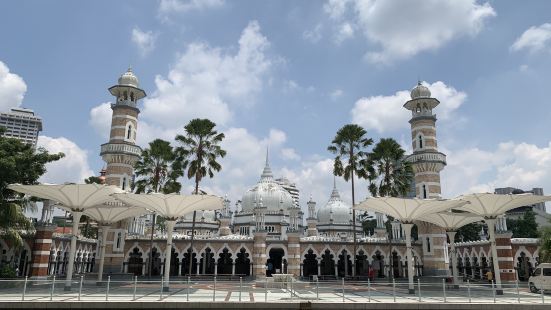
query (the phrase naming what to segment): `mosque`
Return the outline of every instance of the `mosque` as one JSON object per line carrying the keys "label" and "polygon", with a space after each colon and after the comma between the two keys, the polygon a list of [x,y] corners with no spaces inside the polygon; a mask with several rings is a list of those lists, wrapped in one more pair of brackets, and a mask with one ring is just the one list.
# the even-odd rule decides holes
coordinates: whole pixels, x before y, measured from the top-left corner
{"label": "mosque", "polygon": [[[289,274],[301,279],[336,279],[344,277],[367,277],[369,267],[373,268],[376,278],[407,277],[406,247],[399,221],[392,223],[391,236],[386,233],[383,214],[376,214],[377,226],[373,235],[365,235],[359,217],[354,228],[350,204],[342,200],[335,184],[323,203],[317,204],[312,197],[306,202],[307,215],[302,211],[298,198],[298,189],[288,180],[274,178],[267,153],[264,167],[258,167],[259,181],[245,192],[233,209],[227,197],[220,212],[209,211],[197,212],[194,247],[190,249],[191,215],[184,216],[176,223],[170,266],[164,266],[166,240],[164,235],[157,231],[150,240],[150,219],[146,216],[125,221],[111,227],[107,232],[105,272],[116,274],[148,275],[159,276],[168,267],[172,276],[188,276],[191,263],[191,275],[212,276],[236,276],[262,278],[276,273]],[[129,189],[133,174],[133,167],[141,153],[141,148],[135,144],[138,133],[139,100],[147,96],[130,68],[108,91],[115,97],[109,141],[101,145],[100,154],[107,165],[102,175],[106,184],[119,186],[125,190]],[[404,103],[404,108],[411,111],[411,138],[413,152],[405,159],[411,162],[415,173],[414,194],[420,198],[439,198],[441,193],[440,172],[446,165],[446,155],[438,151],[436,135],[436,116],[433,111],[440,103],[425,85],[419,83],[411,91],[411,99]],[[27,237],[24,251],[16,252],[0,239],[2,259],[17,262],[21,275],[39,276],[63,275],[67,261],[69,236],[55,233],[51,225],[38,225],[36,235]],[[418,222],[418,239],[412,243],[415,275],[446,276],[450,270],[449,246],[445,231],[435,225]],[[537,263],[537,241],[513,239],[506,228],[497,235],[500,260],[515,262],[517,272],[521,266],[526,270]],[[491,265],[489,242],[482,240],[476,243],[457,243],[460,272],[469,277],[480,278]],[[95,261],[98,257],[98,240],[79,237],[76,267],[76,273],[95,272]],[[502,270],[502,280],[515,278],[515,268],[512,263],[510,268]],[[353,237],[355,231],[357,236],[355,256]]]}

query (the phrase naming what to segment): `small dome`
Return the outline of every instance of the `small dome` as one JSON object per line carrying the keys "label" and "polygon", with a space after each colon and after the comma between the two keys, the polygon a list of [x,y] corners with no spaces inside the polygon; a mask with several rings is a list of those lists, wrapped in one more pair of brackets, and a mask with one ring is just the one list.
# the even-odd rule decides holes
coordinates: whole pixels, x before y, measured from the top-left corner
{"label": "small dome", "polygon": [[122,76],[118,79],[118,83],[119,85],[130,86],[137,88],[139,88],[139,83],[138,79],[133,73],[131,68],[129,68],[125,73],[121,75]]}
{"label": "small dome", "polygon": [[430,90],[419,81],[417,85],[412,89],[410,95],[411,95],[411,99],[424,98],[429,98],[431,97],[431,93]]}
{"label": "small dome", "polygon": [[329,200],[325,206],[319,209],[317,215],[318,219],[318,223],[323,224],[330,223],[332,218],[334,224],[349,224],[352,219],[351,211],[350,207],[341,200],[339,193],[335,185]]}

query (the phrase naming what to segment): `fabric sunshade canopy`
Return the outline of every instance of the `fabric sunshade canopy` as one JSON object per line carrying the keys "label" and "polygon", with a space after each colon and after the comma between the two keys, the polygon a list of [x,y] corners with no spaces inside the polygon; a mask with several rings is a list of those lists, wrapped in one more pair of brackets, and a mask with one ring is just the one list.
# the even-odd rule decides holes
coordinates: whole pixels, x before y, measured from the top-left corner
{"label": "fabric sunshade canopy", "polygon": [[454,208],[458,208],[468,203],[467,201],[456,199],[451,200],[406,198],[383,197],[373,197],[365,200],[354,208],[358,210],[379,212],[392,217],[404,223],[411,223],[417,220],[423,220],[423,217],[429,214],[441,212]]}
{"label": "fabric sunshade canopy", "polygon": [[442,212],[438,213],[427,214],[423,216],[422,221],[428,222],[439,226],[449,231],[455,231],[461,227],[474,222],[482,221],[483,217],[470,213],[465,212],[463,213],[459,213],[447,211]]}
{"label": "fabric sunshade canopy", "polygon": [[547,201],[551,201],[551,196],[543,196],[528,194],[517,194],[519,195],[509,194],[505,195],[488,193],[477,193],[473,194],[470,194],[457,197],[457,199],[468,201],[470,203],[457,209],[465,212],[466,211],[487,218],[494,218],[505,213],[506,212],[517,207],[528,206],[538,203]]}
{"label": "fabric sunshade canopy", "polygon": [[118,222],[125,219],[142,215],[150,213],[147,209],[140,207],[134,206],[130,206],[117,201],[118,202],[112,203],[106,203],[90,208],[85,209],[83,213],[88,216],[100,223],[102,225],[106,225]]}
{"label": "fabric sunshade canopy", "polygon": [[82,211],[88,208],[103,204],[105,202],[114,200],[109,195],[116,193],[120,193],[124,192],[118,187],[99,184],[66,184],[60,185],[50,184],[30,185],[12,184],[8,186],[8,188],[15,191],[43,199],[49,199],[57,202],[67,209],[77,211]]}
{"label": "fabric sunshade canopy", "polygon": [[120,193],[112,195],[117,199],[129,205],[141,207],[153,211],[166,218],[175,219],[193,211],[200,210],[217,210],[223,208],[223,199],[220,197],[208,195],[192,195],[168,194],[155,193],[147,194]]}

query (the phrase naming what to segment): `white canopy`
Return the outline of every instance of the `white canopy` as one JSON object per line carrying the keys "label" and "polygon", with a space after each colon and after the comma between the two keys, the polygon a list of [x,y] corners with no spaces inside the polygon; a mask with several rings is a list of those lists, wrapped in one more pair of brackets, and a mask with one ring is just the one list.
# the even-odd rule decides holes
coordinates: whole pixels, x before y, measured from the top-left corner
{"label": "white canopy", "polygon": [[64,184],[62,185],[50,184],[30,185],[12,184],[8,186],[8,188],[15,191],[44,199],[49,199],[57,202],[69,210],[82,211],[85,209],[99,205],[112,199],[109,195],[116,193],[122,193],[123,191],[119,188],[115,186],[111,186],[100,184]]}
{"label": "white canopy", "polygon": [[467,211],[487,218],[494,218],[505,213],[506,212],[517,207],[528,206],[538,203],[547,201],[551,201],[551,196],[543,196],[528,194],[517,194],[519,195],[509,194],[505,195],[488,193],[474,193],[476,194],[471,194],[459,196],[457,199],[468,201],[470,204],[462,206],[459,210]]}
{"label": "white canopy", "polygon": [[145,194],[119,193],[112,195],[117,199],[127,204],[149,209],[156,212],[162,216],[171,219],[175,219],[193,211],[202,210],[217,210],[223,208],[223,198],[209,195],[194,195],[166,194],[157,193]]}
{"label": "white canopy", "polygon": [[453,212],[446,211],[438,213],[427,214],[423,216],[422,220],[439,226],[449,231],[455,231],[461,227],[466,225],[472,223],[483,220],[483,217],[470,213],[465,212],[463,213],[459,213]]}
{"label": "white canopy", "polygon": [[379,212],[392,217],[404,223],[411,223],[417,220],[422,220],[426,215],[460,207],[468,203],[467,201],[456,199],[451,200],[431,199],[406,198],[386,197],[373,197],[365,200],[354,208],[358,210]]}
{"label": "white canopy", "polygon": [[140,207],[135,206],[131,206],[118,202],[113,203],[106,203],[89,208],[85,209],[83,213],[96,221],[102,225],[108,225],[132,217],[138,216],[149,213],[147,209]]}

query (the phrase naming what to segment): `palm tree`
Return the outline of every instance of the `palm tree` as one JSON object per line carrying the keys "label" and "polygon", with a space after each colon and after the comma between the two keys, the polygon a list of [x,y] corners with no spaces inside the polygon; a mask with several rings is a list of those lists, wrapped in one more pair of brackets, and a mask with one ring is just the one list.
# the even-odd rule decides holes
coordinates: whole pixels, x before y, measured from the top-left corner
{"label": "palm tree", "polygon": [[397,197],[407,195],[414,175],[412,167],[410,163],[404,160],[405,152],[397,142],[391,138],[382,138],[373,149],[372,153],[369,154],[369,158],[362,163],[371,169],[368,177],[370,181],[369,190],[373,196],[386,196]]}
{"label": "palm tree", "polygon": [[[136,193],[145,193],[155,192],[172,193],[179,192],[181,188],[181,184],[176,180],[182,176],[182,162],[169,142],[161,139],[155,139],[149,143],[149,147],[142,151],[140,160],[134,165],[135,173],[138,178],[134,185]],[[152,213],[152,219],[150,245],[150,249],[154,248],[153,247],[153,239],[155,228],[156,214]],[[148,274],[151,277],[152,251],[150,250],[149,255]]]}
{"label": "palm tree", "polygon": [[[352,196],[352,206],[355,207],[354,174],[360,177],[366,177],[367,175],[365,168],[361,163],[367,156],[366,148],[373,143],[372,139],[366,137],[367,133],[365,129],[358,125],[354,124],[348,124],[339,129],[327,150],[336,155],[334,163],[334,175],[343,177],[346,181],[351,180]],[[354,208],[352,214],[353,218],[352,222],[353,230],[353,261],[355,266],[356,258],[357,241],[356,234],[356,214]],[[355,275],[355,269],[352,274]]]}
{"label": "palm tree", "polygon": [[[219,145],[225,137],[224,133],[219,133],[214,129],[216,124],[207,119],[193,119],[184,127],[186,135],[177,135],[175,139],[183,145],[177,148],[178,155],[184,160],[184,169],[187,169],[187,177],[190,179],[194,178],[195,182],[195,188],[194,192],[196,195],[200,194],[199,188],[199,184],[205,175],[212,178],[215,172],[220,171],[222,167],[216,159],[225,157],[226,153]],[[192,263],[192,256],[196,217],[196,211],[193,212],[192,229],[190,247],[189,275],[191,275]]]}

